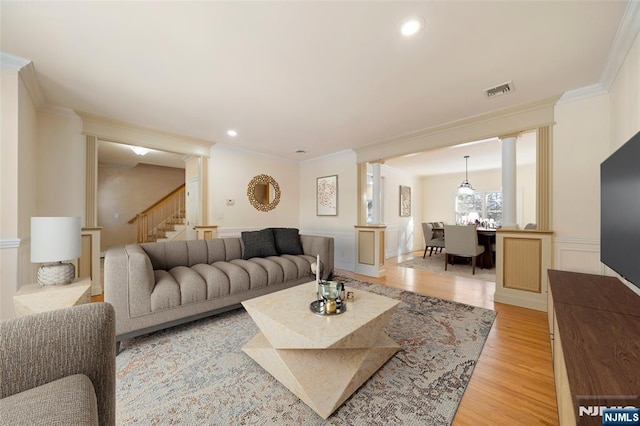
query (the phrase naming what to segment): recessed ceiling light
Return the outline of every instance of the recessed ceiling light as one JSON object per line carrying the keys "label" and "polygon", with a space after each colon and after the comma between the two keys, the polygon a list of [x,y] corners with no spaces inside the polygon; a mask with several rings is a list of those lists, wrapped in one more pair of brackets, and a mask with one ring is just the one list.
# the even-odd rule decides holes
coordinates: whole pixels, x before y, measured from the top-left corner
{"label": "recessed ceiling light", "polygon": [[147,154],[150,150],[146,148],[142,147],[134,146],[130,146],[131,150],[136,154],[140,156],[143,156]]}
{"label": "recessed ceiling light", "polygon": [[418,32],[424,27],[425,23],[424,19],[420,17],[414,17],[406,19],[402,24],[401,27],[401,32],[403,36],[408,37],[412,36]]}
{"label": "recessed ceiling light", "polygon": [[227,133],[228,136],[233,137],[237,136],[237,131],[233,130],[228,130]]}
{"label": "recessed ceiling light", "polygon": [[295,151],[293,152],[299,154],[303,154],[307,153],[307,151],[302,149],[299,149]]}

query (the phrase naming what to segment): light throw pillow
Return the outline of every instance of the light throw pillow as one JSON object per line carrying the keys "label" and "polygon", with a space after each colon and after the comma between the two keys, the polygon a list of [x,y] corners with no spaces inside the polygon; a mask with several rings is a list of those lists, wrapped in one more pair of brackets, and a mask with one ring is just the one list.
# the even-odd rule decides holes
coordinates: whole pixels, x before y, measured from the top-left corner
{"label": "light throw pillow", "polygon": [[276,249],[279,254],[298,255],[304,254],[298,229],[294,228],[271,228],[274,236]]}
{"label": "light throw pillow", "polygon": [[258,257],[278,256],[278,253],[276,249],[273,231],[270,229],[265,229],[258,231],[245,231],[241,233],[241,237],[243,244],[243,259],[247,260],[251,258]]}

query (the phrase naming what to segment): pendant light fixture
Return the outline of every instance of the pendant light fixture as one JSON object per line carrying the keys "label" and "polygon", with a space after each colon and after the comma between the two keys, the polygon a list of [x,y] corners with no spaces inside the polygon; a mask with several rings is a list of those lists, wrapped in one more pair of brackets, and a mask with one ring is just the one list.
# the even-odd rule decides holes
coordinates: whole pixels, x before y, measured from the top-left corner
{"label": "pendant light fixture", "polygon": [[467,154],[465,157],[464,155],[465,161],[465,179],[460,185],[458,189],[458,195],[470,195],[474,194],[475,191],[473,187],[468,181],[468,160],[469,156]]}

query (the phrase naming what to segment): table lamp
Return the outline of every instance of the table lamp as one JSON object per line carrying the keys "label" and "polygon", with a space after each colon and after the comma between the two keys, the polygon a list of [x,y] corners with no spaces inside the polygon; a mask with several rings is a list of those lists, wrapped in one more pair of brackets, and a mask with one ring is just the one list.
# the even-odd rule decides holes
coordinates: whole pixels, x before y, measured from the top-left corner
{"label": "table lamp", "polygon": [[31,263],[44,263],[37,272],[37,281],[41,286],[65,284],[71,283],[75,278],[75,266],[71,263],[61,263],[65,260],[71,260],[79,258],[81,254],[81,224],[80,217],[31,217]]}

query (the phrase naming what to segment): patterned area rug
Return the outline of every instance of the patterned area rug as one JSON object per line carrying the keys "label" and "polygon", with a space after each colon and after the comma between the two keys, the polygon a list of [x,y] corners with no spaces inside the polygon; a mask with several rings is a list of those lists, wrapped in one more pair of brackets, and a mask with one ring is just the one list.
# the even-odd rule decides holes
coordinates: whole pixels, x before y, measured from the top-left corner
{"label": "patterned area rug", "polygon": [[423,259],[421,254],[415,258],[398,264],[397,266],[418,269],[423,269],[438,274],[444,274],[460,276],[473,279],[494,282],[496,281],[495,271],[495,267],[491,269],[483,269],[476,267],[475,275],[472,274],[472,268],[470,264],[449,264],[446,271],[444,270],[445,264],[445,253],[433,253],[430,258],[427,251],[427,256]]}
{"label": "patterned area rug", "polygon": [[[333,425],[356,424],[379,425],[443,425],[451,423],[481,352],[496,315],[494,311],[346,278],[337,278],[349,289],[364,290],[402,300],[384,331],[403,348],[393,357],[325,421],[241,351],[241,347],[257,333],[258,329],[245,311],[241,309],[122,342],[122,351],[117,358],[117,424],[163,425],[167,424],[210,425],[232,424],[253,425],[273,424],[284,425]],[[341,370],[337,364],[336,375]]]}

